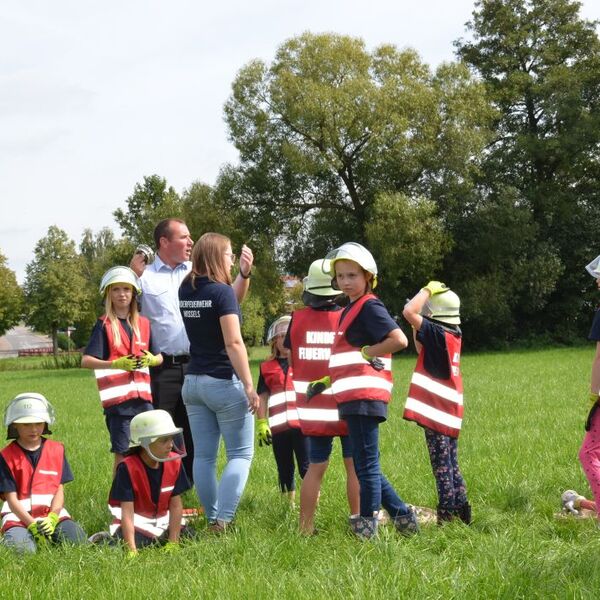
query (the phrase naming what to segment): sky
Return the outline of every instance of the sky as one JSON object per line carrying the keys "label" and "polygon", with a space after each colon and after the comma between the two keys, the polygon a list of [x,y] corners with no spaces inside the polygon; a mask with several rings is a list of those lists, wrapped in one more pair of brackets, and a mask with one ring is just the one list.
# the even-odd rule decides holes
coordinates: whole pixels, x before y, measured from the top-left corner
{"label": "sky", "polygon": [[[432,68],[454,58],[453,40],[469,35],[464,26],[473,11],[474,0],[304,0],[300,1],[270,0],[206,2],[195,0],[54,0],[3,0],[0,8],[0,250],[21,284],[36,244],[53,224],[65,230],[78,246],[85,227],[97,232],[105,225],[120,233],[111,213],[121,207],[145,175],[159,174],[180,193],[196,181],[214,184],[221,165],[237,162],[237,151],[228,139],[222,111],[238,69],[256,57],[270,63],[283,41],[305,32],[333,32],[362,38],[370,50],[384,43],[415,49]],[[600,19],[600,1],[584,0],[581,13],[587,19]]]}

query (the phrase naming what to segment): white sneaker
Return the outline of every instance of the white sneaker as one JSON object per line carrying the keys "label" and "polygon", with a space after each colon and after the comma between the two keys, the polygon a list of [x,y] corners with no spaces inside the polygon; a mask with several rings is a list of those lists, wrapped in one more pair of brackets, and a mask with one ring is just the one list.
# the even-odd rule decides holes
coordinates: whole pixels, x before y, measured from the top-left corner
{"label": "white sneaker", "polygon": [[562,493],[561,498],[563,507],[563,511],[571,513],[575,515],[580,515],[580,509],[575,506],[581,501],[586,499],[585,497],[580,495],[576,491],[572,490],[567,490]]}

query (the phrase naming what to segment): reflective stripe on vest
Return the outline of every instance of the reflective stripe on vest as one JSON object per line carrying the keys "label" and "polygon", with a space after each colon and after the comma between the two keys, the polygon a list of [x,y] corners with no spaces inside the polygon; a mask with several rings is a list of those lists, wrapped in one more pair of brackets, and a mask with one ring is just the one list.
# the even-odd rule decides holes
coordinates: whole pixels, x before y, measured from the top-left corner
{"label": "reflective stripe on vest", "polygon": [[[137,453],[126,457],[123,462],[129,473],[134,495],[134,509],[133,524],[135,529],[145,535],[152,537],[159,537],[167,530],[169,522],[169,513],[168,508],[172,493],[181,469],[181,460],[173,460],[162,463],[163,469],[160,492],[157,504],[153,502],[150,485],[144,464],[141,458]],[[112,535],[120,527],[122,513],[120,501],[109,498],[109,506],[113,519],[109,529]]]}
{"label": "reflective stripe on vest", "polygon": [[384,364],[384,368],[380,371],[375,370],[368,361],[363,358],[359,349],[349,343],[346,338],[346,332],[358,315],[366,302],[377,297],[372,294],[366,294],[354,302],[350,307],[339,325],[329,361],[329,373],[331,378],[334,397],[338,404],[358,400],[375,400],[389,402],[392,390],[391,355],[380,357]]}
{"label": "reflective stripe on vest", "polygon": [[[146,367],[129,372],[119,369],[98,369],[94,370],[101,402],[104,409],[133,399],[140,399],[151,402],[152,400],[149,369]],[[109,361],[128,355],[141,356],[144,350],[149,350],[150,329],[149,320],[140,315],[138,324],[140,335],[138,339],[133,331],[131,339],[120,321],[118,323],[120,329],[121,343],[116,345],[110,322],[107,317],[103,315],[103,327],[107,336],[109,351]]]}
{"label": "reflective stripe on vest", "polygon": [[270,359],[260,364],[260,371],[266,386],[269,390],[268,409],[268,423],[272,433],[276,434],[293,428],[297,429],[300,425],[296,404],[296,395],[292,375],[291,367],[289,367],[285,373],[277,359]]}
{"label": "reflective stripe on vest", "polygon": [[[1,453],[9,471],[15,481],[17,497],[24,509],[35,518],[45,517],[49,513],[52,501],[61,484],[64,456],[64,448],[62,444],[52,440],[44,439],[39,459],[35,470],[22,448],[14,441],[3,449]],[[2,516],[2,530],[5,531],[15,526],[26,527],[11,510],[7,502],[4,502],[0,512]],[[59,513],[60,521],[69,518],[69,514],[64,508]]]}
{"label": "reflective stripe on vest", "polygon": [[444,330],[450,378],[444,380],[432,377],[425,369],[424,364],[426,348],[422,346],[411,381],[403,417],[439,433],[453,437],[458,437],[461,429],[464,409],[463,404],[463,387],[460,366],[461,338],[445,329]]}
{"label": "reflective stripe on vest", "polygon": [[309,383],[328,374],[331,347],[341,312],[341,308],[334,310],[319,310],[309,307],[294,312],[289,331],[292,355],[292,363],[294,371],[294,386],[296,393],[296,402],[302,434],[314,436],[336,436],[347,435],[347,426],[345,421],[339,419],[337,406],[330,388],[306,402],[306,390]]}

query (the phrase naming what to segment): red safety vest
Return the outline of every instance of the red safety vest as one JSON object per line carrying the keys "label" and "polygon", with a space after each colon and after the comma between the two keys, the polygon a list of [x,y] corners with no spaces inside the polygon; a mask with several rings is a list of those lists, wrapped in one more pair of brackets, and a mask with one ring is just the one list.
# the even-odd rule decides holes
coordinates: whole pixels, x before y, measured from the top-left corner
{"label": "red safety vest", "polygon": [[306,390],[309,383],[328,374],[329,358],[341,310],[318,310],[310,307],[293,312],[290,332],[296,401],[301,430],[304,435],[319,436],[340,436],[348,434],[346,422],[340,419],[336,403],[330,388],[306,402]]}
{"label": "red safety vest", "polygon": [[[130,372],[118,369],[98,369],[94,370],[102,407],[106,408],[120,404],[126,401],[138,398],[148,402],[152,402],[149,368],[145,367]],[[102,316],[103,326],[107,336],[110,353],[108,360],[113,360],[131,354],[135,356],[142,356],[144,350],[149,350],[150,326],[148,319],[139,315],[139,324],[140,340],[133,334],[131,339],[119,320],[121,343],[116,346],[110,322],[107,317]]]}
{"label": "red safety vest", "polygon": [[351,345],[346,338],[346,332],[367,301],[377,297],[372,294],[366,294],[354,302],[345,315],[339,326],[331,352],[329,363],[329,370],[334,398],[338,404],[358,400],[372,400],[389,402],[391,398],[392,383],[391,360],[391,354],[380,357],[384,364],[384,369],[377,371],[362,356],[360,348]]}
{"label": "red safety vest", "polygon": [[[144,464],[138,453],[126,457],[123,462],[127,468],[133,489],[134,497],[134,529],[149,537],[160,537],[169,527],[169,503],[181,469],[181,460],[173,460],[163,463],[163,470],[158,503],[155,504],[152,498],[150,485]],[[111,535],[121,526],[121,501],[109,497],[109,509],[114,519],[109,528]]]}
{"label": "red safety vest", "polygon": [[261,363],[260,367],[260,371],[266,385],[269,389],[268,410],[268,423],[272,433],[275,434],[294,428],[300,428],[296,406],[296,398],[291,369],[289,366],[286,374],[276,358]]}
{"label": "red safety vest", "polygon": [[[61,443],[51,440],[45,439],[37,465],[34,469],[26,454],[18,443],[14,441],[8,445],[0,452],[16,484],[17,496],[23,507],[34,519],[43,518],[49,514],[52,501],[60,486],[63,472],[64,448]],[[6,500],[1,508],[2,522],[2,532],[16,526],[27,527],[11,510]],[[69,513],[64,508],[58,513],[61,521],[70,517]]]}
{"label": "red safety vest", "polygon": [[447,330],[444,330],[450,374],[450,379],[440,379],[432,377],[424,368],[425,346],[421,348],[412,378],[404,411],[403,417],[442,434],[455,438],[459,436],[464,408],[463,403],[463,386],[460,368],[461,337]]}

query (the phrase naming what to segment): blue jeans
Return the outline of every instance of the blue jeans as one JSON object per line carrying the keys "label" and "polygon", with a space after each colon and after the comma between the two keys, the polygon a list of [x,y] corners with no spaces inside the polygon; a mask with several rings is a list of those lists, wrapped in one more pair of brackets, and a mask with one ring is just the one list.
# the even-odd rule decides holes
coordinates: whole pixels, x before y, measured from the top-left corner
{"label": "blue jeans", "polygon": [[379,418],[361,415],[345,415],[349,436],[352,442],[354,466],[360,485],[360,515],[364,517],[371,517],[383,506],[392,518],[408,513],[409,509],[399,496],[381,471],[379,459],[378,436]]}
{"label": "blue jeans", "polygon": [[[193,464],[194,484],[200,501],[204,508],[207,519],[212,522],[217,520],[228,523],[233,520],[237,507],[246,484],[254,450],[254,419],[248,409],[247,399],[241,381],[235,376],[230,380],[214,378],[207,375],[193,375],[187,374],[182,389],[182,397],[186,407],[194,444],[194,459]],[[228,461],[218,483],[216,471],[218,450],[221,436],[223,437]]]}
{"label": "blue jeans", "polygon": [[[19,553],[35,553],[37,549],[37,545],[32,535],[25,527],[16,526],[10,528],[4,533],[3,544]],[[87,543],[87,537],[85,533],[78,523],[70,519],[66,519],[58,523],[55,530],[48,543],[70,543],[76,545]]]}

